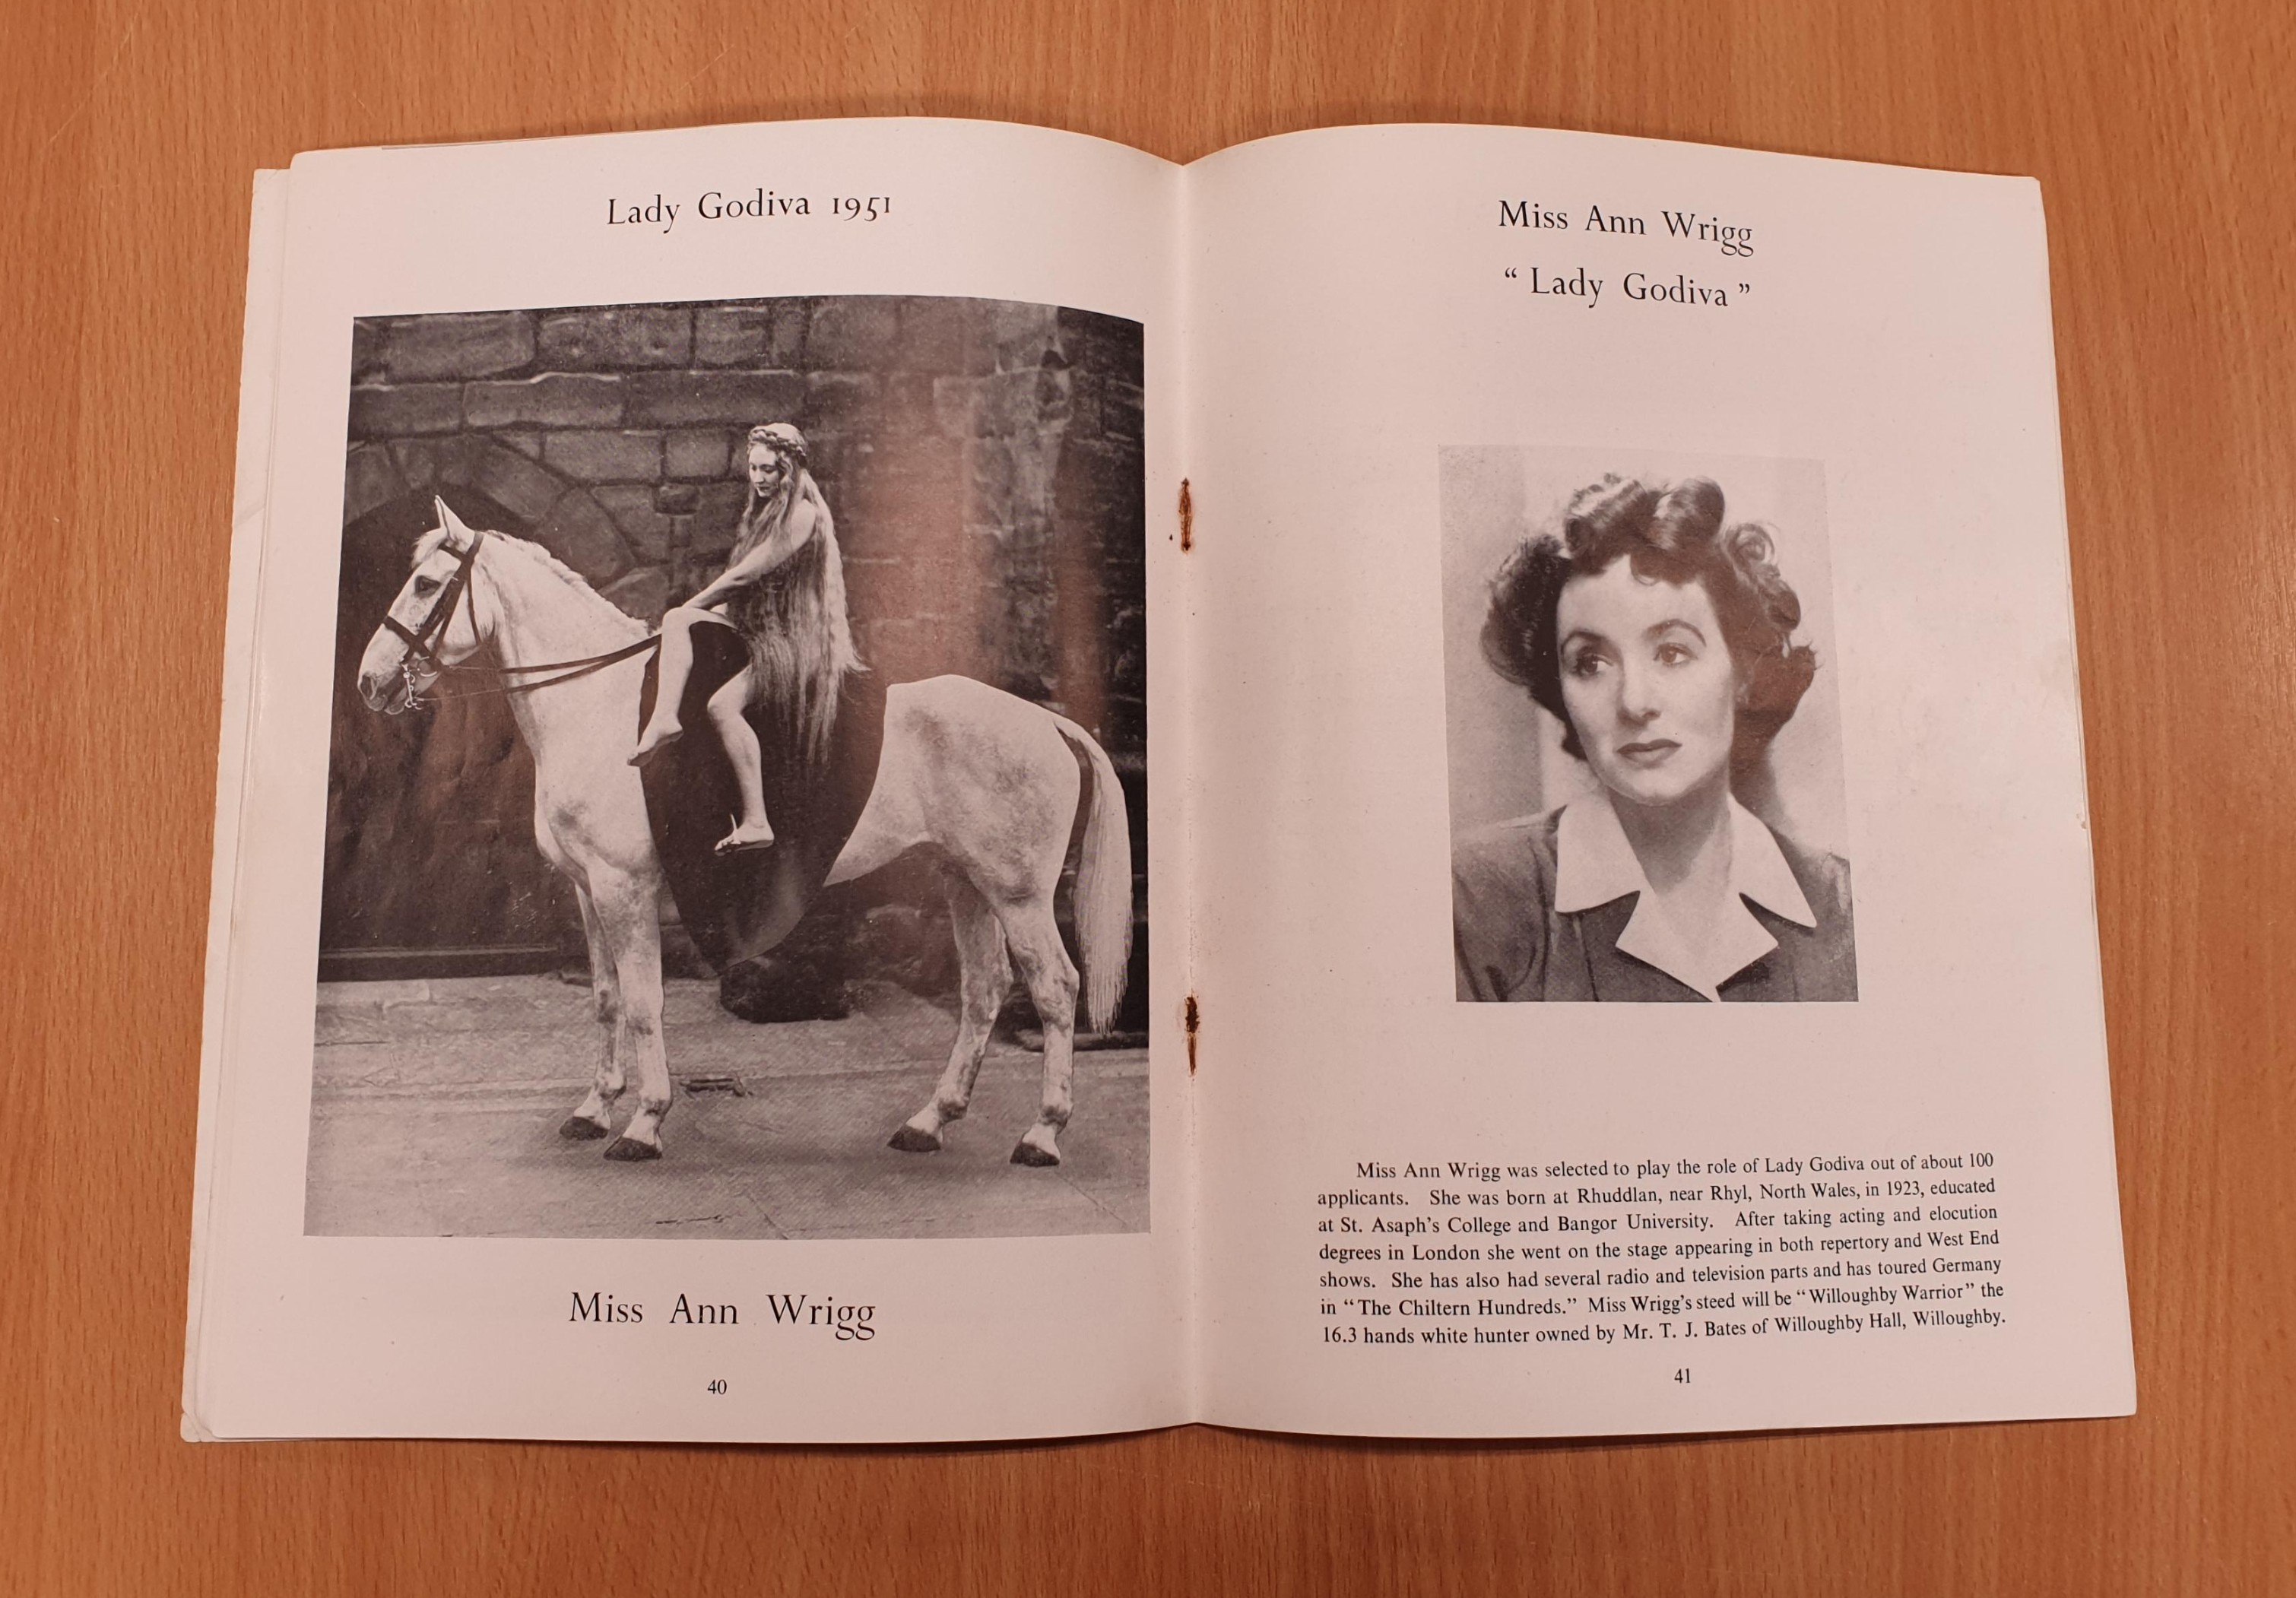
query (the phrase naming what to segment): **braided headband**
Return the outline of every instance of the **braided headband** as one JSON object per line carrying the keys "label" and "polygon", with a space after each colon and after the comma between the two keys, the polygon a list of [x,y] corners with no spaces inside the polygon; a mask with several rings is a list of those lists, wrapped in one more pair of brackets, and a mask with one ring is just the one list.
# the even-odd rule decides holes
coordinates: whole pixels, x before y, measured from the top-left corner
{"label": "braided headband", "polygon": [[793,457],[800,466],[808,463],[808,448],[804,437],[794,425],[785,422],[759,424],[750,430],[746,438],[750,445],[762,445],[778,453]]}

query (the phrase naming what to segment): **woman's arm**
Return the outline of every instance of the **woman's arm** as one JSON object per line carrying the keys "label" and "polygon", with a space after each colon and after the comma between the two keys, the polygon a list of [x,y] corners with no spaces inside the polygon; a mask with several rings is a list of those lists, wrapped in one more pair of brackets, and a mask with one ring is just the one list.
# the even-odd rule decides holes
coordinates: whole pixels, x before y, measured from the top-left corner
{"label": "woman's arm", "polygon": [[812,537],[817,518],[814,504],[808,500],[800,500],[793,508],[784,525],[684,603],[690,608],[708,608],[723,602],[756,583],[788,560]]}

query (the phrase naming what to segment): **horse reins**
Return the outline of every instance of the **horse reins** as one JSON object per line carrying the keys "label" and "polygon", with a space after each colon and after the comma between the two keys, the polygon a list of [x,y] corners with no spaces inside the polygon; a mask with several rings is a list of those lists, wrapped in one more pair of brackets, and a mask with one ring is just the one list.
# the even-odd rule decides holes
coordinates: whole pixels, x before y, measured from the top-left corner
{"label": "horse reins", "polygon": [[[659,646],[659,633],[611,652],[582,659],[524,666],[471,666],[445,662],[435,648],[471,590],[476,555],[488,533],[478,529],[457,556],[457,566],[420,627],[410,630],[386,611],[381,625],[408,644],[400,668],[406,701],[388,714],[399,714],[447,701],[524,692],[579,678]],[[489,673],[503,678],[552,672],[562,674],[529,682],[503,682],[459,692],[426,694],[415,679],[425,672],[434,680],[446,676]]]}

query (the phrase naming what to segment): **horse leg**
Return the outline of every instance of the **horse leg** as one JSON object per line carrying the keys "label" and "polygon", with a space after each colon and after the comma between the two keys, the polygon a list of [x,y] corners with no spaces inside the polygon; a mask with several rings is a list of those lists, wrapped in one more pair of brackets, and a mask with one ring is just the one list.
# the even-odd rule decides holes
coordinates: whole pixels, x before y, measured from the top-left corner
{"label": "horse leg", "polygon": [[596,912],[619,996],[615,1043],[619,1071],[636,1071],[639,1095],[638,1109],[622,1133],[605,1148],[605,1158],[617,1160],[645,1160],[661,1157],[660,1127],[670,1106],[671,1090],[661,1031],[662,994],[660,938],[655,899],[651,885],[628,876],[618,876],[596,887]]}
{"label": "horse leg", "polygon": [[960,1012],[956,1037],[949,1060],[930,1102],[892,1135],[889,1146],[909,1153],[939,1151],[944,1127],[965,1115],[991,1031],[1009,988],[1011,975],[1004,932],[989,904],[972,883],[952,869],[947,874],[947,897],[960,964]]}
{"label": "horse leg", "polygon": [[591,1091],[560,1128],[560,1135],[570,1140],[593,1140],[610,1136],[612,1107],[626,1086],[617,1044],[620,1003],[617,970],[603,940],[599,920],[588,887],[578,881],[576,884],[590,964],[596,1018],[600,1028],[597,1061]]}
{"label": "horse leg", "polygon": [[1011,1155],[1013,1163],[1046,1168],[1060,1163],[1057,1137],[1070,1119],[1074,1024],[1079,977],[1063,946],[1053,912],[1050,888],[1007,907],[1003,917],[1006,941],[1037,1010],[1044,1042],[1042,1100],[1038,1119],[1022,1136]]}

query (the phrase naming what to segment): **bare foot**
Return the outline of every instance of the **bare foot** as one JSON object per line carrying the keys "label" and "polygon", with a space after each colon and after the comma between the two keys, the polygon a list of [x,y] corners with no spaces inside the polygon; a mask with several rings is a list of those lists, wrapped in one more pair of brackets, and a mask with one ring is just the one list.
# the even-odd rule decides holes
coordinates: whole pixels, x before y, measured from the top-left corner
{"label": "bare foot", "polygon": [[682,736],[682,725],[676,720],[657,718],[647,726],[627,762],[633,766],[641,766],[660,749]]}
{"label": "bare foot", "polygon": [[721,856],[768,847],[775,842],[775,835],[770,826],[763,822],[753,825],[746,823],[739,824],[715,846],[715,852]]}

